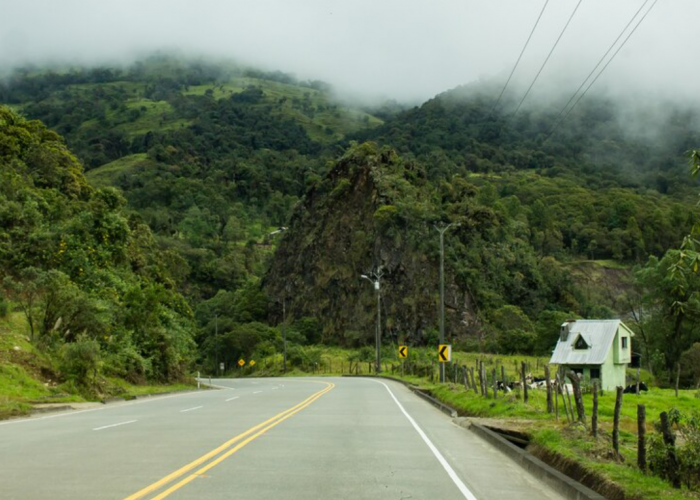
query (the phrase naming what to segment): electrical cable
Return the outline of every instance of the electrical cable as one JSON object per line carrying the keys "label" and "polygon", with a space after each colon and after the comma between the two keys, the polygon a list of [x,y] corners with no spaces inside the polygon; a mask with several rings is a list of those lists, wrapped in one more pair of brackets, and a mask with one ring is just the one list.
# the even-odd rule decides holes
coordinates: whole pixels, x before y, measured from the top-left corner
{"label": "electrical cable", "polygon": [[540,21],[547,6],[550,0],[546,0],[534,25],[512,69],[508,78],[491,110],[487,119],[488,120],[493,113],[500,102],[522,58]]}
{"label": "electrical cable", "polygon": [[[549,134],[545,139],[542,144],[546,143],[556,131],[559,125],[566,120],[573,110],[597,81],[606,69],[625,45],[651,11],[659,0],[655,0],[651,6],[640,19],[610,58],[600,71],[574,103],[568,111],[554,126]],[[638,16],[636,13],[634,17]]]}
{"label": "electrical cable", "polygon": [[650,0],[645,0],[644,2],[632,17],[627,24],[597,63],[570,98],[563,108],[562,108],[554,121],[558,123],[559,118],[564,114],[568,107],[574,100],[578,94],[600,66],[608,55],[617,44],[624,34],[626,32],[642,10]]}
{"label": "electrical cable", "polygon": [[540,76],[552,54],[556,48],[559,42],[563,36],[581,4],[583,0],[579,0],[577,4],[564,27],[558,37],[552,48],[544,61],[538,72],[524,95],[515,110],[510,117],[512,119],[516,115],[519,110]]}

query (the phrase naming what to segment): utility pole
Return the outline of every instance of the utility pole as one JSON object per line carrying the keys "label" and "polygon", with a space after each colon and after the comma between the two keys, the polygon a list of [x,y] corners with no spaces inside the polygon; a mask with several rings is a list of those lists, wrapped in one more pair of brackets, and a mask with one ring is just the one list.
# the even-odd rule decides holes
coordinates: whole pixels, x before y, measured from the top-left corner
{"label": "utility pole", "polygon": [[[217,366],[218,368],[221,346],[220,341],[218,337],[218,312],[216,312],[215,315],[215,336],[217,348]],[[223,378],[224,370],[220,370],[221,371],[221,375]]]}
{"label": "utility pole", "polygon": [[[440,311],[439,338],[440,344],[445,344],[445,322],[444,299],[444,233],[453,225],[458,226],[460,224],[451,223],[447,225],[434,226],[439,233],[440,237]],[[440,366],[439,379],[441,383],[445,382],[445,363],[439,363]]]}
{"label": "utility pole", "polygon": [[380,282],[383,275],[380,266],[377,272],[371,273],[373,279],[366,275],[361,275],[361,278],[366,279],[372,283],[377,293],[377,321],[375,342],[376,346],[376,356],[375,373],[378,374],[381,372],[381,353],[380,355],[381,347],[381,295]]}
{"label": "utility pole", "polygon": [[[283,373],[287,373],[287,353],[286,330],[285,326],[286,320],[286,295],[289,289],[289,283],[287,283],[285,287],[285,292],[282,299],[282,304],[283,314],[282,325],[281,329],[283,338]],[[287,230],[288,228],[283,226],[274,231],[269,233],[268,236],[273,236],[281,233]]]}
{"label": "utility pole", "polygon": [[287,373],[287,352],[286,331],[285,327],[286,317],[286,297],[283,297],[283,318],[282,325],[283,347],[283,373]]}

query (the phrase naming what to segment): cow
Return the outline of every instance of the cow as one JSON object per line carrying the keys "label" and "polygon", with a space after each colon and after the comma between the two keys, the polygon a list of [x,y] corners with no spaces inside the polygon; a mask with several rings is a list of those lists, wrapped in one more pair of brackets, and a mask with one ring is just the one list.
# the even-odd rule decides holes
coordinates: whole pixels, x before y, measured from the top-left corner
{"label": "cow", "polygon": [[[626,394],[636,393],[636,390],[637,384],[631,384],[624,388],[623,393]],[[639,385],[639,391],[642,392],[642,391],[646,392],[648,391],[648,387],[644,382],[640,382]]]}
{"label": "cow", "polygon": [[498,390],[503,391],[506,393],[508,393],[512,391],[512,388],[508,386],[511,384],[508,384],[502,381],[497,381]]}

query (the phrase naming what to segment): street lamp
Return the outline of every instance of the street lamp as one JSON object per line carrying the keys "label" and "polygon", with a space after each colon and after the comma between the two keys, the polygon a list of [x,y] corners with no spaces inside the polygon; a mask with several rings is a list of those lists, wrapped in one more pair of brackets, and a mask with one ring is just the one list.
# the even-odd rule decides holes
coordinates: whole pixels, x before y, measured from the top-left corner
{"label": "street lamp", "polygon": [[[286,293],[289,287],[287,283],[285,286],[285,293],[282,300],[283,317],[282,322],[283,349],[283,373],[286,374],[287,370],[287,352],[286,331],[285,327],[286,319]],[[281,227],[276,230],[268,234],[268,236],[272,236],[280,233],[287,230],[287,227]]]}
{"label": "street lamp", "polygon": [[364,274],[360,277],[366,279],[372,283],[377,293],[377,316],[376,339],[376,362],[375,371],[378,375],[381,371],[381,359],[380,355],[381,339],[381,322],[380,281],[383,274],[380,266],[377,272],[370,275],[375,279],[373,279]]}
{"label": "street lamp", "polygon": [[[439,334],[440,344],[445,344],[445,322],[444,299],[444,234],[453,224],[456,228],[460,223],[451,223],[446,225],[435,226],[435,229],[440,233],[440,322],[439,326],[440,330]],[[445,368],[444,363],[440,363],[440,369],[439,378],[441,383],[445,383]]]}

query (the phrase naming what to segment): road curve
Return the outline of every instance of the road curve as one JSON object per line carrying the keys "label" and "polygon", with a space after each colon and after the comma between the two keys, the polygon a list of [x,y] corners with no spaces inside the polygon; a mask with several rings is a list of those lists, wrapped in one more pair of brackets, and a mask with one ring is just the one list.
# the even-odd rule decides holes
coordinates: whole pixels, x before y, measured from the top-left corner
{"label": "road curve", "polygon": [[215,379],[218,390],[201,391],[109,405],[93,410],[71,412],[0,423],[0,497],[4,500],[154,500],[279,498],[297,500],[336,498],[363,499],[442,499],[492,500],[505,498],[559,500],[564,498],[535,479],[474,434],[453,424],[447,417],[397,383],[374,379],[348,378]]}

